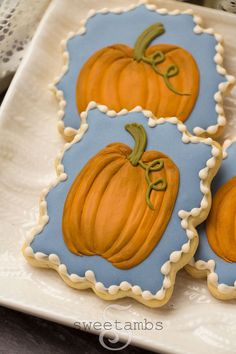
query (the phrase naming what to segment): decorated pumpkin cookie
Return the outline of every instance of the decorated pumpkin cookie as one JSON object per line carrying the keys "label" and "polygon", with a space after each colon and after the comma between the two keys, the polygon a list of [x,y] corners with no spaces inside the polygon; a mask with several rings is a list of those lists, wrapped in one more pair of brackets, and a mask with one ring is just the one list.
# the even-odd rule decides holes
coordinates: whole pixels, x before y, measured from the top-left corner
{"label": "decorated pumpkin cookie", "polygon": [[175,45],[167,44],[161,44],[148,47],[152,41],[165,32],[164,24],[158,22],[145,29],[138,38],[133,48],[119,44],[110,46],[97,51],[83,66],[78,76],[76,90],[77,108],[80,113],[86,110],[87,106],[90,101],[94,101],[106,105],[110,109],[119,112],[124,108],[130,110],[139,105],[145,109],[152,111],[155,117],[172,117],[177,116],[181,121],[185,121],[191,112],[198,96],[199,88],[199,73],[197,65],[194,59],[190,53],[184,49]]}
{"label": "decorated pumpkin cookie", "polygon": [[81,126],[72,143],[67,143],[63,151],[56,160],[57,178],[51,185],[42,192],[40,200],[40,215],[38,224],[31,232],[23,249],[24,255],[32,265],[55,269],[67,284],[76,289],[92,288],[95,293],[102,298],[109,300],[125,297],[132,297],[150,307],[158,307],[167,302],[172,293],[177,271],[190,261],[198,245],[198,237],[195,227],[207,217],[210,205],[210,183],[218,168],[221,161],[221,147],[210,138],[206,139],[194,137],[188,133],[184,124],[175,118],[157,120],[150,117],[149,111],[142,111],[139,106],[131,112],[111,118],[104,111],[104,107],[90,103],[89,110],[83,113]]}
{"label": "decorated pumpkin cookie", "polygon": [[182,12],[177,10],[169,12],[164,9],[158,9],[153,5],[144,4],[122,9],[90,11],[87,18],[81,23],[78,33],[70,33],[69,38],[62,43],[65,61],[62,74],[51,87],[55,91],[60,103],[59,118],[59,130],[69,142],[77,132],[80,124],[80,117],[87,108],[89,102],[93,101],[108,108],[111,114],[126,112],[138,106],[145,110],[151,111],[155,119],[162,118],[176,117],[186,124],[189,131],[202,136],[219,134],[225,124],[223,105],[223,95],[234,82],[234,78],[228,75],[222,65],[224,51],[222,41],[222,37],[211,29],[205,29],[201,27],[201,19],[193,14],[191,10]]}
{"label": "decorated pumpkin cookie", "polygon": [[200,277],[207,276],[207,280],[209,289],[214,296],[220,299],[231,299],[236,298],[236,226],[235,222],[236,208],[236,167],[235,163],[236,155],[236,142],[230,143],[226,140],[225,149],[225,156],[221,167],[212,184],[212,190],[213,194],[212,207],[209,215],[205,223],[199,226],[199,233],[200,239],[199,246],[194,258],[186,268],[193,276]]}

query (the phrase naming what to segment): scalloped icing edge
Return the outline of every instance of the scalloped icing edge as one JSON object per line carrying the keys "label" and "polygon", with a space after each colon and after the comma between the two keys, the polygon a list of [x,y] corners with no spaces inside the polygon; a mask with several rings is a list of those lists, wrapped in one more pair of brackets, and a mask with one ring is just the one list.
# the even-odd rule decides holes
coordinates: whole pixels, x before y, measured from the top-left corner
{"label": "scalloped icing edge", "polygon": [[197,34],[206,33],[215,37],[217,44],[215,47],[216,51],[214,58],[217,72],[225,77],[226,81],[219,84],[218,89],[214,96],[214,99],[216,103],[215,108],[218,115],[217,120],[217,124],[210,126],[205,130],[203,128],[197,127],[193,128],[193,133],[198,136],[207,137],[209,136],[216,137],[220,135],[226,123],[226,121],[223,104],[223,98],[231,89],[235,83],[235,77],[228,74],[226,70],[223,66],[223,56],[224,52],[223,41],[223,37],[219,34],[214,32],[213,28],[202,28],[202,20],[200,16],[195,15],[192,9],[188,9],[184,11],[176,10],[169,11],[164,8],[157,8],[156,5],[149,3],[149,0],[142,0],[137,3],[124,8],[117,8],[111,9],[103,8],[100,10],[96,11],[92,9],[89,11],[87,16],[84,20],[80,21],[80,28],[76,33],[72,32],[68,34],[67,38],[61,41],[62,54],[63,58],[63,64],[61,74],[55,78],[53,83],[49,85],[49,89],[55,93],[59,105],[59,109],[57,113],[58,119],[58,129],[66,141],[71,141],[79,130],[69,127],[65,127],[64,120],[66,102],[63,91],[59,90],[55,87],[69,69],[69,53],[67,50],[67,41],[78,35],[84,35],[86,32],[86,27],[87,21],[98,13],[105,14],[110,13],[114,13],[118,14],[130,11],[141,5],[145,5],[149,11],[154,11],[162,15],[172,15],[174,16],[182,14],[187,14],[192,15],[193,21],[196,25],[192,30]]}
{"label": "scalloped icing edge", "polygon": [[200,185],[200,190],[203,195],[200,206],[189,211],[179,210],[178,215],[181,220],[181,226],[186,232],[188,241],[182,245],[181,250],[177,250],[171,253],[168,261],[163,264],[160,270],[164,277],[162,288],[154,294],[147,290],[143,290],[137,285],[132,285],[125,280],[118,285],[112,285],[107,289],[101,282],[97,282],[93,271],[87,270],[84,277],[81,277],[76,274],[68,274],[66,265],[60,263],[59,257],[54,254],[47,255],[43,253],[39,252],[34,253],[30,245],[33,240],[43,229],[49,220],[46,198],[51,189],[67,179],[62,160],[66,151],[72,147],[75,143],[79,142],[89,127],[86,120],[89,111],[96,108],[107,115],[108,118],[113,118],[128,113],[127,109],[117,114],[103,105],[98,105],[94,102],[90,102],[86,111],[81,114],[81,125],[77,133],[72,142],[66,143],[61,151],[56,158],[55,165],[57,176],[41,193],[40,198],[38,223],[28,234],[22,251],[26,259],[34,266],[49,268],[56,270],[65,282],[70,286],[77,289],[85,289],[90,288],[100,297],[106,300],[113,300],[125,297],[130,297],[150,307],[159,307],[165,304],[171,297],[173,290],[175,281],[176,273],[188,263],[197,249],[198,243],[198,235],[195,227],[205,220],[209,212],[211,204],[211,196],[210,185],[212,180],[220,166],[222,158],[222,151],[221,146],[210,138],[205,139],[191,135],[184,124],[175,117],[155,119],[150,111],[144,110],[138,106],[129,112],[142,112],[148,120],[148,126],[153,127],[168,122],[176,125],[177,129],[182,133],[182,143],[197,143],[201,142],[211,146],[211,158],[207,160],[205,167],[199,171]]}
{"label": "scalloped icing edge", "polygon": [[[190,261],[184,268],[189,274],[195,278],[207,278],[207,283],[209,290],[213,296],[221,300],[229,300],[236,299],[236,275],[235,278],[234,286],[232,286],[218,282],[218,276],[215,270],[216,262],[211,259],[206,262],[202,260],[195,261],[194,256]],[[226,139],[223,144],[223,159],[227,158],[228,154],[227,151],[230,146],[236,142],[236,140]]]}

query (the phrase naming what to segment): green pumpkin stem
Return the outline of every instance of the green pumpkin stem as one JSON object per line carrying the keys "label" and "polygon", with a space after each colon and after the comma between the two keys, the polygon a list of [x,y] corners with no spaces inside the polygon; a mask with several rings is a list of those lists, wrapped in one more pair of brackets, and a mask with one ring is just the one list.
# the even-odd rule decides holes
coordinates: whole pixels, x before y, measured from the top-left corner
{"label": "green pumpkin stem", "polygon": [[152,190],[159,191],[165,191],[167,187],[167,183],[166,179],[162,178],[158,178],[157,180],[152,182],[150,177],[150,173],[155,171],[159,171],[164,168],[164,163],[162,159],[157,159],[153,161],[149,164],[144,163],[141,159],[146,148],[147,142],[147,136],[146,132],[144,128],[141,124],[133,123],[131,124],[126,124],[125,129],[130,133],[133,138],[135,142],[134,148],[131,153],[128,157],[129,160],[133,166],[139,166],[145,170],[145,177],[147,184],[146,198],[146,202],[150,209],[154,210],[154,207],[150,199]]}
{"label": "green pumpkin stem", "polygon": [[151,66],[155,73],[163,77],[165,84],[169,90],[178,95],[185,96],[189,96],[189,93],[182,93],[176,90],[170,82],[170,78],[175,76],[179,74],[179,68],[174,64],[170,65],[164,73],[159,70],[157,66],[161,63],[165,61],[165,54],[161,51],[156,51],[151,55],[147,57],[145,53],[151,42],[156,38],[164,33],[165,31],[164,25],[161,23],[156,23],[147,28],[138,38],[135,44],[134,49],[134,53],[133,58],[138,62],[142,61],[147,64],[151,65]]}
{"label": "green pumpkin stem", "polygon": [[157,23],[153,25],[152,25],[145,30],[138,38],[135,44],[134,49],[134,59],[139,62],[139,61],[143,60],[144,55],[145,57],[145,52],[148,47],[153,40],[165,32],[165,29],[162,23]]}
{"label": "green pumpkin stem", "polygon": [[129,132],[134,139],[135,143],[135,145],[131,153],[128,157],[129,160],[133,166],[137,166],[146,148],[147,140],[147,136],[144,128],[142,125],[135,123],[131,124],[127,124],[125,125],[125,129]]}

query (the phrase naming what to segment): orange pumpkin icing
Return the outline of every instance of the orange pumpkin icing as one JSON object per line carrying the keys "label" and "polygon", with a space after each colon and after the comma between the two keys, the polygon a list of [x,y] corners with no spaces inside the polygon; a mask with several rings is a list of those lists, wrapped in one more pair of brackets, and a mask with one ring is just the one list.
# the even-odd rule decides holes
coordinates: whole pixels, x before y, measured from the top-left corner
{"label": "orange pumpkin icing", "polygon": [[[127,269],[135,266],[141,262],[150,254],[161,238],[167,226],[173,210],[179,187],[179,172],[177,167],[169,157],[158,151],[148,151],[143,153],[139,161],[135,166],[135,157],[130,147],[122,143],[113,143],[98,152],[94,157],[90,159],[75,179],[68,193],[64,207],[62,225],[64,240],[70,251],[78,255],[99,255],[106,259],[118,268]],[[148,196],[147,190],[151,188],[150,203],[147,202]],[[147,171],[140,165],[149,166],[149,175]],[[163,166],[157,170],[154,170],[156,166]],[[148,178],[152,184],[147,185]],[[155,167],[150,169],[150,164]],[[158,188],[159,183],[162,187]]]}
{"label": "orange pumpkin icing", "polygon": [[213,199],[212,208],[206,223],[206,232],[209,244],[215,253],[220,257],[225,260],[229,262],[236,262],[236,177],[233,177],[227,182],[222,186],[218,190]]}
{"label": "orange pumpkin icing", "polygon": [[[191,112],[194,106],[198,95],[199,87],[199,73],[197,65],[194,59],[190,53],[184,49],[175,45],[167,44],[162,44],[154,45],[146,49],[143,44],[149,44],[153,37],[159,35],[165,31],[161,24],[156,24],[147,29],[136,42],[135,48],[131,48],[123,44],[115,44],[97,51],[88,60],[83,66],[78,77],[76,91],[76,100],[79,113],[86,110],[89,102],[94,101],[99,104],[105,105],[109,108],[118,112],[124,108],[131,111],[135,106],[140,106],[144,109],[151,110],[156,117],[178,117],[181,121],[185,121]],[[172,89],[167,86],[171,85]]]}

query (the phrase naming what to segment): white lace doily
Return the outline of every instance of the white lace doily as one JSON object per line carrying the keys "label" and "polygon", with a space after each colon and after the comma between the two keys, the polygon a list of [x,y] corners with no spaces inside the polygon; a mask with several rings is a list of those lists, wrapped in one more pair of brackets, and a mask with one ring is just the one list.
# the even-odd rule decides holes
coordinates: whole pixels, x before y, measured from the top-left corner
{"label": "white lace doily", "polygon": [[236,1],[228,0],[221,0],[219,4],[219,7],[224,10],[229,12],[236,13]]}
{"label": "white lace doily", "polygon": [[0,0],[0,92],[4,90],[7,86],[10,78],[16,70],[27,46],[31,39],[39,22],[45,11],[50,1],[51,0]]}

